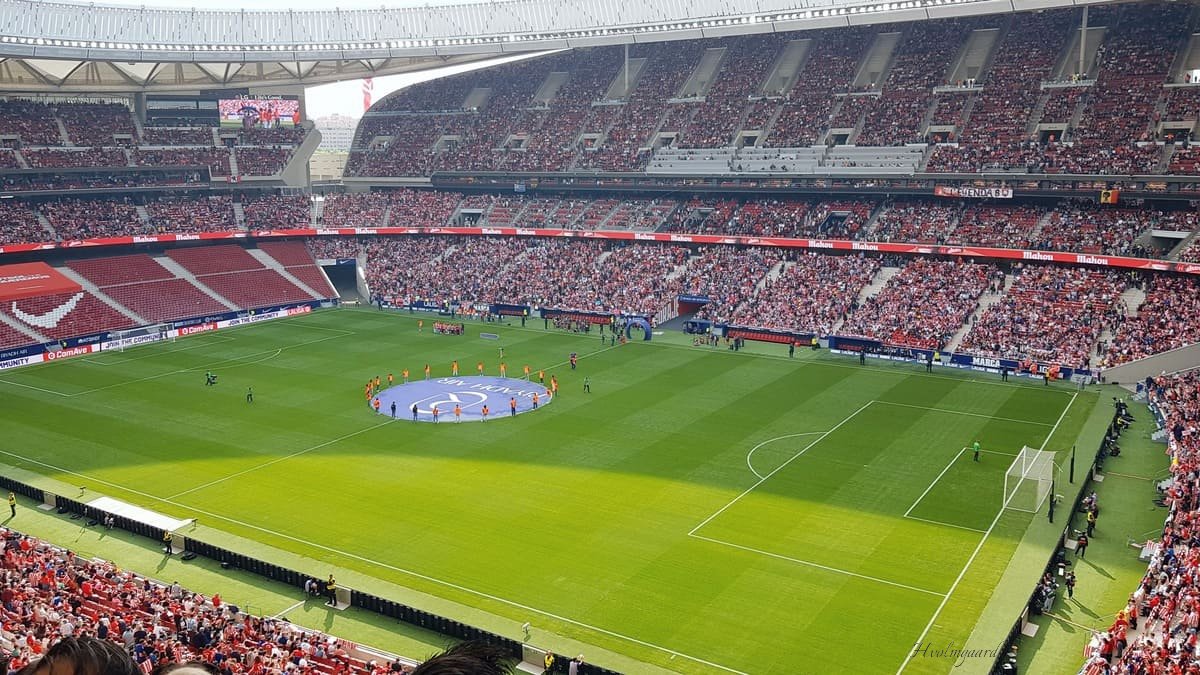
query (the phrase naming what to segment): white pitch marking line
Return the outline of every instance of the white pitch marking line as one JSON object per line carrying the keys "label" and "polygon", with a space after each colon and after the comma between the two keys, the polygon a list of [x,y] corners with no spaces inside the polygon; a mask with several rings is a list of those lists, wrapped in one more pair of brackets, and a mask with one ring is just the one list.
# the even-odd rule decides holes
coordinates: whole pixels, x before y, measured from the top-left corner
{"label": "white pitch marking line", "polygon": [[[1005,501],[990,525],[984,533],[971,555],[946,594],[906,657],[897,670],[897,675],[901,674],[910,662],[916,653],[916,648],[922,644],[943,609],[979,553],[1007,508],[1007,501]],[[1038,450],[1043,450],[1058,428],[1078,396],[1078,392],[1075,392]]]}
{"label": "white pitch marking line", "polygon": [[150,494],[0,449],[0,453],[63,473],[86,479],[95,483],[108,486],[155,501],[164,503],[193,512],[341,556],[393,571],[461,592],[533,613],[595,632],[708,666],[736,675],[749,675],[744,672],[648,642],[532,607],[421,573],[313,542],[309,539],[296,537]]}
{"label": "white pitch marking line", "polygon": [[[111,359],[107,362],[98,360],[94,357],[86,357],[78,360],[101,366],[112,366],[159,356],[208,347],[223,343],[236,341],[234,337],[213,335],[210,339],[183,347],[156,351],[135,357]],[[108,355],[112,350],[104,350],[97,355]]]}
{"label": "white pitch marking line", "polygon": [[169,496],[164,499],[171,500],[241,476],[328,446],[373,430],[397,421],[396,417],[385,421],[312,446],[285,456],[277,458],[229,475],[200,485]]}
{"label": "white pitch marking line", "polygon": [[756,482],[693,528],[688,534],[692,535],[730,507],[759,486],[769,478],[787,466],[829,435],[871,405],[874,401],[869,401],[826,432],[822,432],[820,436],[775,469],[763,476]]}
{"label": "white pitch marking line", "polygon": [[967,449],[965,447],[960,450],[933,480],[921,494],[905,512],[903,516],[908,518],[909,515],[931,490],[944,475],[957,461]]}
{"label": "white pitch marking line", "polygon": [[[251,365],[275,358],[283,351],[344,337],[343,335],[335,335],[286,346],[272,350],[266,350],[249,354],[245,356],[226,359],[205,365],[171,371],[151,376],[120,382],[67,395],[71,397],[80,396],[130,384],[157,379],[174,375],[214,368],[220,365],[230,363],[237,364],[229,368],[238,366]],[[247,361],[248,358],[265,354],[267,357],[254,361]]]}
{"label": "white pitch marking line", "polygon": [[39,387],[9,380],[0,380],[2,383],[38,391],[49,394],[56,395],[62,397],[70,397],[74,395],[57,391],[46,389]]}
{"label": "white pitch marking line", "polygon": [[304,605],[305,601],[302,600],[283,610],[272,617],[277,619],[284,616],[287,613]]}
{"label": "white pitch marking line", "polygon": [[944,597],[942,593],[889,580],[862,574],[816,563],[738,544],[695,534],[689,534],[694,538],[786,561],[827,571],[833,573],[857,578],[939,597]]}
{"label": "white pitch marking line", "polygon": [[753,447],[746,455],[746,463],[752,473],[761,480],[764,477],[756,471],[751,462],[751,458],[754,452],[763,446],[776,441],[790,438],[822,434],[827,432],[806,432],[802,433],[788,434],[766,440]]}
{"label": "white pitch marking line", "polygon": [[[580,359],[598,355],[616,348],[620,345],[612,345],[601,349],[577,356]],[[547,370],[562,366],[569,364],[569,360],[563,361],[540,369]]]}
{"label": "white pitch marking line", "polygon": [[995,420],[1006,421],[1025,424],[1045,426],[1052,426],[1048,423],[995,416],[991,416],[982,414],[938,408],[889,401],[877,400],[876,403],[945,413],[976,417]]}
{"label": "white pitch marking line", "polygon": [[959,529],[982,534],[986,530],[939,521],[927,519],[909,515],[905,515],[904,518],[941,526]]}

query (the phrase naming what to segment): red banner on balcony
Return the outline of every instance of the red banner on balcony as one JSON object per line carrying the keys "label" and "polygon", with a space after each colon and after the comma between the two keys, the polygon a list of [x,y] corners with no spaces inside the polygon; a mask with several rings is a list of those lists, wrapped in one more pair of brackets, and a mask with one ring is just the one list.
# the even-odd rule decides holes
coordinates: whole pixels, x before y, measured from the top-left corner
{"label": "red banner on balcony", "polygon": [[45,263],[40,262],[0,265],[0,301],[10,301],[39,296],[77,292],[81,290],[81,286]]}

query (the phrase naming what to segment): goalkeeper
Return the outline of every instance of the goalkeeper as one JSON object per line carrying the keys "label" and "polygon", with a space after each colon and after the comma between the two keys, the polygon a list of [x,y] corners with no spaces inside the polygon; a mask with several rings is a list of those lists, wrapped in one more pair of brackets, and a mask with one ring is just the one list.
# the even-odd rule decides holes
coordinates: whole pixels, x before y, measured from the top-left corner
{"label": "goalkeeper", "polygon": [[980,460],[981,446],[980,442],[978,440],[974,441],[972,446],[973,456],[973,462],[979,462]]}

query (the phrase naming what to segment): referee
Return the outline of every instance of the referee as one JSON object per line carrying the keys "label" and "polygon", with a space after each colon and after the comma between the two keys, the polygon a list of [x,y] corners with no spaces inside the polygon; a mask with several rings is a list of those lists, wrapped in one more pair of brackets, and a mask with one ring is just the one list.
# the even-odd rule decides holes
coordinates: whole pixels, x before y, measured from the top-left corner
{"label": "referee", "polygon": [[16,513],[16,505],[17,501],[14,492],[10,491],[8,497],[8,504],[10,508],[11,513],[11,517],[15,517]]}

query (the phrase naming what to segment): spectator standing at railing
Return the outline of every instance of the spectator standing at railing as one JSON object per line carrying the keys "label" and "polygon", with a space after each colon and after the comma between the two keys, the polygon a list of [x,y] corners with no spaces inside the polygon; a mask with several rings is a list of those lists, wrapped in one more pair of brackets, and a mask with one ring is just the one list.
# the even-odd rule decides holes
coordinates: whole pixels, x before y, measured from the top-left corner
{"label": "spectator standing at railing", "polygon": [[[326,593],[329,599],[327,604],[330,606],[336,606],[336,591],[337,587],[334,575],[331,573],[326,582]],[[415,419],[416,404],[413,405],[414,414]]]}

